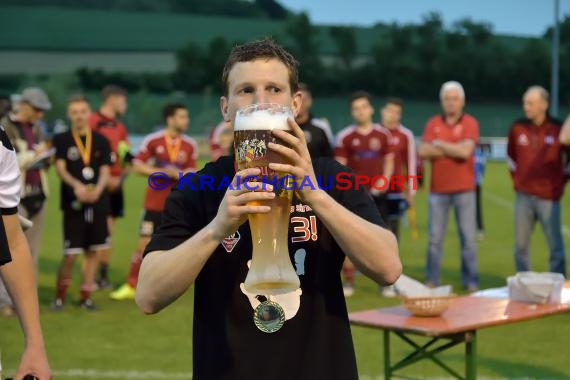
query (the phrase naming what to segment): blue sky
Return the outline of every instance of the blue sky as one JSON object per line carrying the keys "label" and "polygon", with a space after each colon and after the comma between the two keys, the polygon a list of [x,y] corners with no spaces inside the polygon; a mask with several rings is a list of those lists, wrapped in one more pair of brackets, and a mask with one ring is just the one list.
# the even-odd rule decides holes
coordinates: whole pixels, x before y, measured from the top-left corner
{"label": "blue sky", "polygon": [[[441,13],[446,24],[450,24],[454,21],[465,17],[469,17],[476,21],[486,21],[491,23],[497,33],[535,36],[540,35],[553,23],[554,13],[554,0],[329,0],[280,0],[280,3],[295,11],[304,10],[308,12],[313,22],[321,24],[335,24],[372,25],[377,22],[417,23],[421,21],[423,15],[430,11],[437,11]],[[565,15],[570,15],[570,0],[560,0],[560,10],[561,18]]]}

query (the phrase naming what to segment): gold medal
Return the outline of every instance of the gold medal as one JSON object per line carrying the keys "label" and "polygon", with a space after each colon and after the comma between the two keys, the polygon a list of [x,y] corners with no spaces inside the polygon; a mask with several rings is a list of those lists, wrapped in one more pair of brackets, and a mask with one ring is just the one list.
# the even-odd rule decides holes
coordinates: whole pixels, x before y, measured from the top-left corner
{"label": "gold medal", "polygon": [[175,139],[171,138],[166,132],[164,135],[167,152],[169,157],[169,161],[174,164],[176,164],[178,156],[179,151],[181,146],[181,141],[182,143],[180,136]]}
{"label": "gold medal", "polygon": [[267,300],[258,305],[254,311],[254,322],[257,328],[261,331],[267,333],[273,333],[281,329],[285,321],[285,314],[283,309],[280,305],[273,301]]}
{"label": "gold medal", "polygon": [[84,165],[84,167],[82,170],[82,175],[85,180],[90,180],[94,178],[94,170],[89,166],[90,162],[92,146],[92,133],[91,129],[88,129],[86,135],[85,146],[82,142],[78,132],[76,130],[72,130],[72,134],[74,141]]}

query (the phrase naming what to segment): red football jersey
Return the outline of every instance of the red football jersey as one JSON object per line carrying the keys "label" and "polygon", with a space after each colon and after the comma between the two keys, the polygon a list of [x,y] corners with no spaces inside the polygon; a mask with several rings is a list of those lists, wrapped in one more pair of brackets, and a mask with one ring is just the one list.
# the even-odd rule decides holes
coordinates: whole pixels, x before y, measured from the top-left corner
{"label": "red football jersey", "polygon": [[[413,133],[407,128],[401,125],[397,127],[389,130],[391,134],[391,143],[395,155],[394,158],[394,170],[393,175],[401,177],[404,176],[408,176],[408,180],[405,182],[399,179],[397,183],[404,185],[413,194],[415,193],[418,181],[410,177],[416,176],[417,168],[415,143]],[[389,193],[402,193],[404,189],[400,185],[391,186]]]}
{"label": "red football jersey", "polygon": [[[170,141],[171,146],[167,147],[167,137],[164,130],[153,133],[145,137],[136,156],[133,160],[133,163],[140,162],[148,163],[160,169],[160,168],[173,167],[182,172],[196,169],[196,163],[198,156],[198,147],[195,140],[185,135],[179,137]],[[176,181],[170,180],[171,185],[164,189],[159,190],[147,185],[144,203],[145,210],[152,211],[163,211],[165,201]],[[175,152],[177,156],[171,161],[170,152]],[[176,152],[175,147],[179,144]]]}
{"label": "red football jersey", "polygon": [[[364,134],[358,130],[357,126],[349,126],[338,133],[335,151],[335,158],[346,160],[346,166],[352,169],[355,175],[364,175],[372,178],[375,176],[383,174],[383,166],[385,158],[394,156],[393,147],[390,143],[391,137],[390,132],[385,128],[377,124],[373,124],[373,127]],[[367,189],[370,189],[370,184],[366,184]]]}
{"label": "red football jersey", "polygon": [[122,175],[122,170],[118,156],[118,146],[121,141],[128,143],[128,133],[124,125],[120,120],[107,118],[98,112],[92,112],[89,118],[89,126],[95,131],[103,135],[108,140],[111,150],[111,156],[112,164],[110,168],[110,174],[114,177],[118,177]]}
{"label": "red football jersey", "polygon": [[220,157],[229,153],[231,153],[226,150],[230,149],[230,150],[234,147],[227,147],[227,142],[223,141],[223,137],[224,133],[231,129],[227,122],[222,121],[209,133],[208,140],[210,148],[210,153],[212,161],[216,161]]}

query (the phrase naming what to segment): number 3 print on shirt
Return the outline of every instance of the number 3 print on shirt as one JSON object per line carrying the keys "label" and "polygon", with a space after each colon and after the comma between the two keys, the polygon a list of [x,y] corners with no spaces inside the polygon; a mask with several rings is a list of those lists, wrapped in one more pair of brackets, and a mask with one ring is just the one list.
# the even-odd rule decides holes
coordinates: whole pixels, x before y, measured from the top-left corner
{"label": "number 3 print on shirt", "polygon": [[313,215],[308,218],[304,217],[292,217],[290,222],[294,225],[293,230],[294,233],[299,235],[291,237],[291,242],[294,243],[309,241],[309,240],[316,241],[318,238],[316,222],[316,216]]}

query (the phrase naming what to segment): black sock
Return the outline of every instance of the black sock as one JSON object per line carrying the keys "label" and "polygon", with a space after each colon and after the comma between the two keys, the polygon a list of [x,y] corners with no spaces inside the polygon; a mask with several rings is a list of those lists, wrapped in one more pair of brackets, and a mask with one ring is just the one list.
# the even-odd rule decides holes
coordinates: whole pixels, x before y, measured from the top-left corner
{"label": "black sock", "polygon": [[108,280],[108,264],[106,263],[101,263],[99,267],[99,273],[100,279]]}

